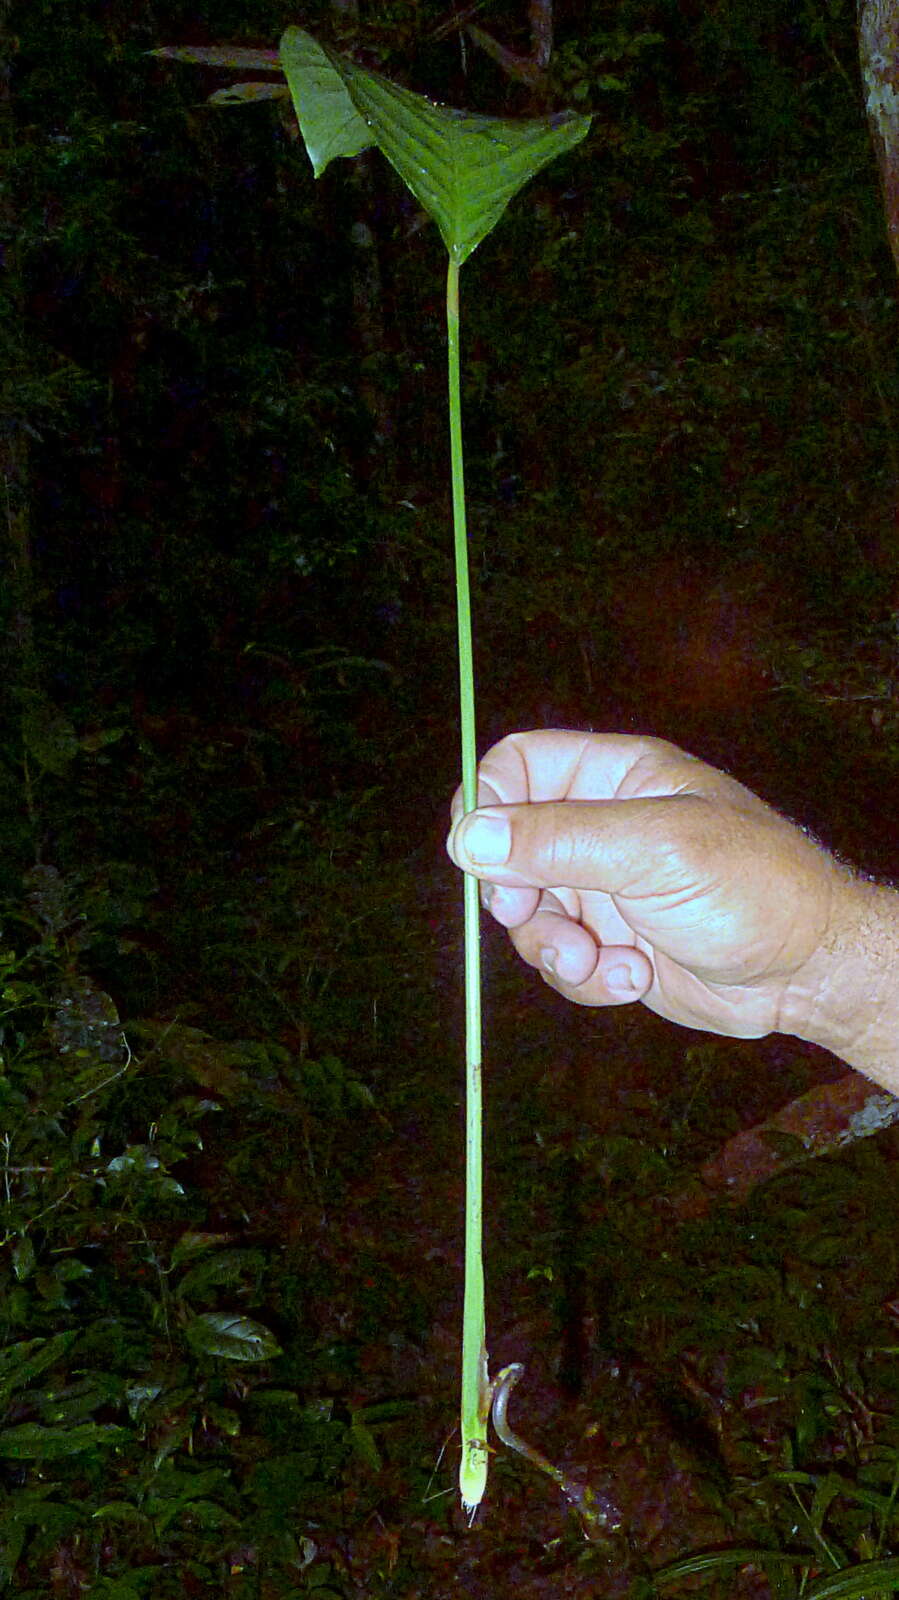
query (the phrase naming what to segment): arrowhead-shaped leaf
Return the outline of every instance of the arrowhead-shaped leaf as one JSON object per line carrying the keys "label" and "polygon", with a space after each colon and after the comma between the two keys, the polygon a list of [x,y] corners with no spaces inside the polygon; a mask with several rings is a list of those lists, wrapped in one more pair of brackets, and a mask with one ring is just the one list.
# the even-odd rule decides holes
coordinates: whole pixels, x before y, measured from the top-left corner
{"label": "arrowhead-shaped leaf", "polygon": [[316,177],[335,156],[354,156],[372,144],[378,146],[437,225],[451,258],[460,266],[491,230],[516,192],[548,162],[586,137],[591,118],[568,111],[537,120],[512,120],[482,117],[438,105],[361,67],[323,46],[301,29],[287,28],[280,45],[281,60]]}

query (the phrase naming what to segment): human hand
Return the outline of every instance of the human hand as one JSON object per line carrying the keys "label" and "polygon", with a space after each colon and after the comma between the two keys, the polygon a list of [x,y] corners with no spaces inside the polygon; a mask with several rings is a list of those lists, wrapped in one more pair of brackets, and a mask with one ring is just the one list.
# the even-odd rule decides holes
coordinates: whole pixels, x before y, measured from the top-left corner
{"label": "human hand", "polygon": [[483,880],[489,912],[509,931],[514,948],[562,995],[582,1005],[616,1005],[641,1000],[657,1014],[685,1025],[736,1037],[758,1037],[773,1031],[794,1031],[818,955],[827,942],[833,907],[847,875],[827,852],[734,779],[660,739],[547,730],[509,735],[489,751],[479,766],[479,810],[464,817],[457,792],[448,849],[455,864]]}

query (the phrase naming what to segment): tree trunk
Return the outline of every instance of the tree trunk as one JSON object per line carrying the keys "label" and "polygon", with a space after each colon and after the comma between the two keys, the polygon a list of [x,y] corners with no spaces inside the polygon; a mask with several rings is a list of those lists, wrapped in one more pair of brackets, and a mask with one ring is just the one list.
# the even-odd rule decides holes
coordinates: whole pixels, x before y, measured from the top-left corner
{"label": "tree trunk", "polygon": [[899,9],[894,0],[859,0],[859,42],[860,62],[869,127],[880,174],[885,207],[887,231],[895,266],[899,273]]}

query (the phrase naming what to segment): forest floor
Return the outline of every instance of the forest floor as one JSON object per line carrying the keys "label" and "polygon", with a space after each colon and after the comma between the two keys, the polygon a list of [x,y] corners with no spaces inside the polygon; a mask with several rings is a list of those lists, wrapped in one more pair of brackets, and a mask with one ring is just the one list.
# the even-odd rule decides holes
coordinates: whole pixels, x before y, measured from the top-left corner
{"label": "forest floor", "polygon": [[[580,1168],[595,1162],[603,1140],[655,1138],[667,1104],[680,1103],[687,1050],[709,1048],[699,1074],[715,1074],[718,1048],[663,1024],[640,1009],[576,1016],[490,934],[488,938],[488,1005],[486,1250],[491,1371],[517,1360],[527,1369],[510,1408],[514,1427],[575,1479],[612,1501],[621,1528],[589,1543],[557,1487],[526,1462],[497,1445],[485,1502],[470,1526],[459,1508],[456,1484],[463,1215],[463,1148],[458,1066],[443,1018],[428,1041],[415,1031],[387,1104],[383,1142],[358,1167],[318,1240],[305,1235],[298,1248],[332,1258],[326,1282],[342,1281],[345,1293],[319,1305],[320,1346],[357,1339],[364,1351],[352,1394],[357,1408],[402,1398],[415,1411],[415,1424],[386,1432],[376,1508],[349,1493],[326,1548],[356,1594],[449,1600],[453,1597],[633,1596],[640,1577],[681,1555],[734,1540],[721,1492],[728,1459],[727,1406],[706,1395],[684,1415],[678,1375],[653,1369],[654,1337],[621,1352],[604,1320],[604,1262],[584,1260],[576,1235],[587,1237],[599,1219],[585,1215]],[[741,1125],[757,1121],[815,1081],[821,1065],[814,1052],[782,1041],[729,1045],[721,1098],[739,1100]],[[670,1257],[677,1223],[662,1194],[646,1203],[637,1250]],[[769,1594],[764,1573],[749,1565],[721,1591],[737,1597]],[[365,1307],[366,1293],[376,1297],[377,1332]],[[435,1063],[447,1063],[442,1088],[435,1088]],[[613,1182],[604,1205],[616,1205]]]}

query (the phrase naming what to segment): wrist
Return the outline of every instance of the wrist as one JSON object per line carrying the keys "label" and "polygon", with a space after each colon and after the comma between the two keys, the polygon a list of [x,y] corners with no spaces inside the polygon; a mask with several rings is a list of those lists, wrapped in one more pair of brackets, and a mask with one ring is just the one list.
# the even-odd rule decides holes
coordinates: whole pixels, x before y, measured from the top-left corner
{"label": "wrist", "polygon": [[866,881],[845,869],[837,868],[827,930],[819,945],[791,984],[784,1010],[782,1030],[822,1046],[892,1092],[899,1094],[899,891]]}

